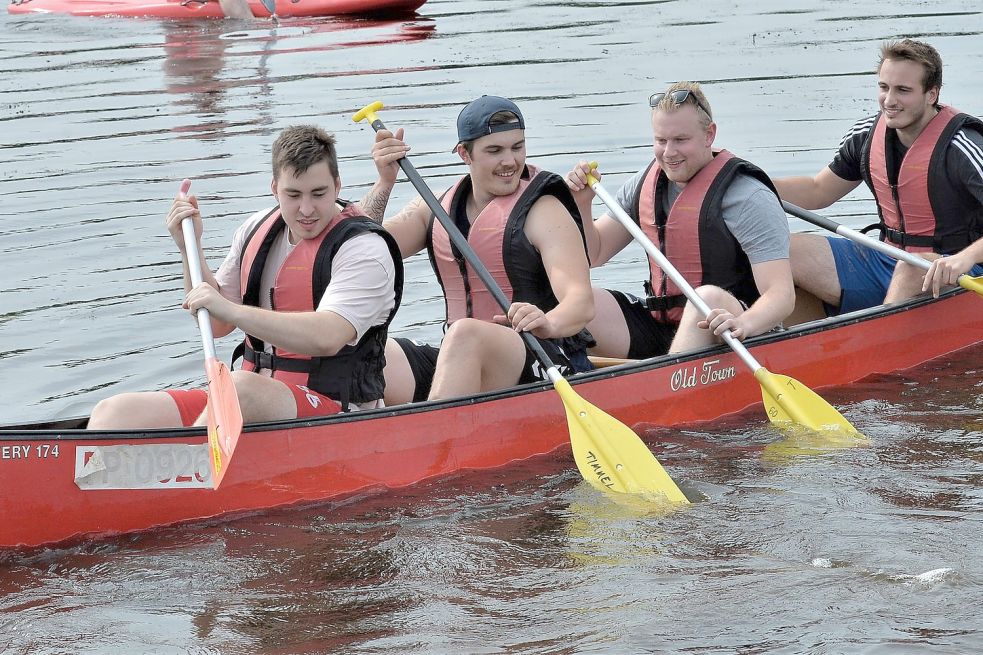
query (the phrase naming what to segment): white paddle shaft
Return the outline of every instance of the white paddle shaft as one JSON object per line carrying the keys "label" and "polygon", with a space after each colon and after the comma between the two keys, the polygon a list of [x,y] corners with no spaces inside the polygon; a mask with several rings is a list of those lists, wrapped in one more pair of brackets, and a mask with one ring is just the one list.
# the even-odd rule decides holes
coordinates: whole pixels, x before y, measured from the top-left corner
{"label": "white paddle shaft", "polygon": [[[644,249],[647,253],[683,292],[687,299],[695,305],[705,317],[712,310],[695,290],[640,228],[627,214],[617,202],[598,181],[594,181],[590,186],[601,199],[615,217]],[[757,371],[761,366],[741,342],[729,330],[725,330],[720,336],[753,371]]]}

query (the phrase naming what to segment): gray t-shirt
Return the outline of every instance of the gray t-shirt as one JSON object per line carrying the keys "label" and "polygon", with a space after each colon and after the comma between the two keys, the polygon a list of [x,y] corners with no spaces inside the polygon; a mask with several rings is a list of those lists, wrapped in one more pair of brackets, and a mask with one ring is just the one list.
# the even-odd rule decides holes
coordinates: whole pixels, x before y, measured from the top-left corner
{"label": "gray t-shirt", "polygon": [[[721,212],[725,224],[741,246],[752,265],[764,262],[789,258],[789,244],[790,236],[787,218],[776,195],[759,180],[744,174],[738,174],[726,191],[722,199]],[[638,192],[645,178],[646,170],[643,169],[631,177],[621,186],[616,195],[616,201],[637,223],[639,219],[632,200]],[[668,210],[681,192],[682,188],[670,181],[668,186],[669,192],[664,201]]]}

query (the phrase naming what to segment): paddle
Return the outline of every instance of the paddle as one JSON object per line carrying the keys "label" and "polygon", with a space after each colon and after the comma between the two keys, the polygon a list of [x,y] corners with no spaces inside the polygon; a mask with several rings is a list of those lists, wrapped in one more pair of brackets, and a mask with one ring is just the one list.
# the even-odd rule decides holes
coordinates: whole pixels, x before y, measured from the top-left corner
{"label": "paddle", "polygon": [[[532,334],[528,332],[519,332],[520,337],[546,369],[547,374],[565,407],[573,453],[579,471],[590,484],[603,491],[630,493],[662,494],[671,502],[685,503],[689,502],[647,447],[631,429],[581,398],[559,372]],[[472,267],[503,310],[507,315],[510,303],[501,289],[407,157],[398,160],[399,165],[448,234],[452,242]],[[376,101],[360,110],[352,118],[357,123],[366,118],[377,132],[386,128],[375,113],[383,108],[383,103]]]}
{"label": "paddle", "polygon": [[[930,268],[931,262],[918,256],[879,240],[869,237],[862,233],[838,223],[823,216],[804,209],[786,201],[782,201],[783,208],[790,214],[815,225],[826,229],[860,244],[878,251],[889,256],[925,270]],[[967,274],[961,274],[957,280],[958,284],[962,287],[983,296],[983,276],[974,277]]]}
{"label": "paddle", "polygon": [[[224,477],[236,446],[243,426],[243,421],[237,393],[228,369],[216,356],[209,314],[205,308],[196,312],[205,358],[205,369],[208,382],[208,397],[206,409],[208,424],[208,443],[211,455],[213,489],[217,489]],[[182,225],[192,287],[201,283],[203,278],[198,250],[198,243],[192,219],[184,218]],[[185,197],[191,186],[191,180],[184,179],[180,188],[180,194]]]}
{"label": "paddle", "polygon": [[[796,423],[814,431],[834,430],[857,434],[857,430],[835,409],[813,391],[798,381],[787,376],[771,373],[756,360],[742,343],[727,330],[721,335],[724,341],[753,372],[761,387],[763,402],[769,419],[774,423]],[[706,316],[711,310],[695,290],[635,223],[593,175],[588,175],[588,184],[603,201],[611,213],[645,249],[648,254],[682,291],[687,298]],[[596,163],[591,161],[591,170],[596,169]]]}
{"label": "paddle", "polygon": [[278,17],[276,13],[275,0],[261,0],[261,2],[264,7],[270,14],[275,26],[278,22]]}

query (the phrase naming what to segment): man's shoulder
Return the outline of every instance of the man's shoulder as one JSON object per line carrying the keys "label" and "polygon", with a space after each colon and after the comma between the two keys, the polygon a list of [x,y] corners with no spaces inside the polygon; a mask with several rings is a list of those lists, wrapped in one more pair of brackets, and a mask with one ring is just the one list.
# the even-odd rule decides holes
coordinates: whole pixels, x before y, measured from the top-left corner
{"label": "man's shoulder", "polygon": [[879,114],[875,114],[860,119],[854,123],[850,129],[841,140],[839,146],[841,148],[849,142],[856,139],[860,140],[864,139],[873,128],[878,118]]}
{"label": "man's shoulder", "polygon": [[954,133],[951,142],[951,146],[947,153],[947,164],[968,164],[973,170],[967,169],[969,176],[983,178],[983,134],[975,129],[961,128]]}

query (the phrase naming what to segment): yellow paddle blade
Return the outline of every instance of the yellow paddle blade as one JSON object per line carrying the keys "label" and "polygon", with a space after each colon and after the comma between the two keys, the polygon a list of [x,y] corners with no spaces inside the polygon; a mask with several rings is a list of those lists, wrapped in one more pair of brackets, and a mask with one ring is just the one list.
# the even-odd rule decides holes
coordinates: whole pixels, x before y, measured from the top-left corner
{"label": "yellow paddle blade", "polygon": [[553,383],[565,407],[575,461],[583,477],[593,486],[603,491],[611,492],[648,494],[654,496],[661,496],[673,503],[689,503],[687,499],[640,438],[629,427],[595,407],[576,394],[567,381],[561,378]]}
{"label": "yellow paddle blade", "polygon": [[213,489],[217,489],[223,480],[243,427],[243,420],[236,390],[228,368],[219,359],[209,358],[205,361],[206,374],[208,379],[208,399],[206,409],[208,424],[208,441],[212,471]]}
{"label": "yellow paddle blade", "polygon": [[817,394],[800,382],[790,377],[773,373],[762,367],[753,373],[761,385],[763,402],[770,420],[774,423],[795,423],[818,432],[836,431],[852,434],[860,434],[839,412]]}
{"label": "yellow paddle blade", "polygon": [[964,274],[957,279],[960,286],[967,290],[972,291],[982,296],[983,296],[983,276],[978,277],[974,277]]}
{"label": "yellow paddle blade", "polygon": [[793,424],[787,429],[783,429],[783,438],[765,446],[762,455],[762,461],[778,464],[786,464],[797,458],[804,457],[822,455],[843,449],[868,446],[870,441],[861,434],[838,431],[834,432],[830,431],[818,432]]}

